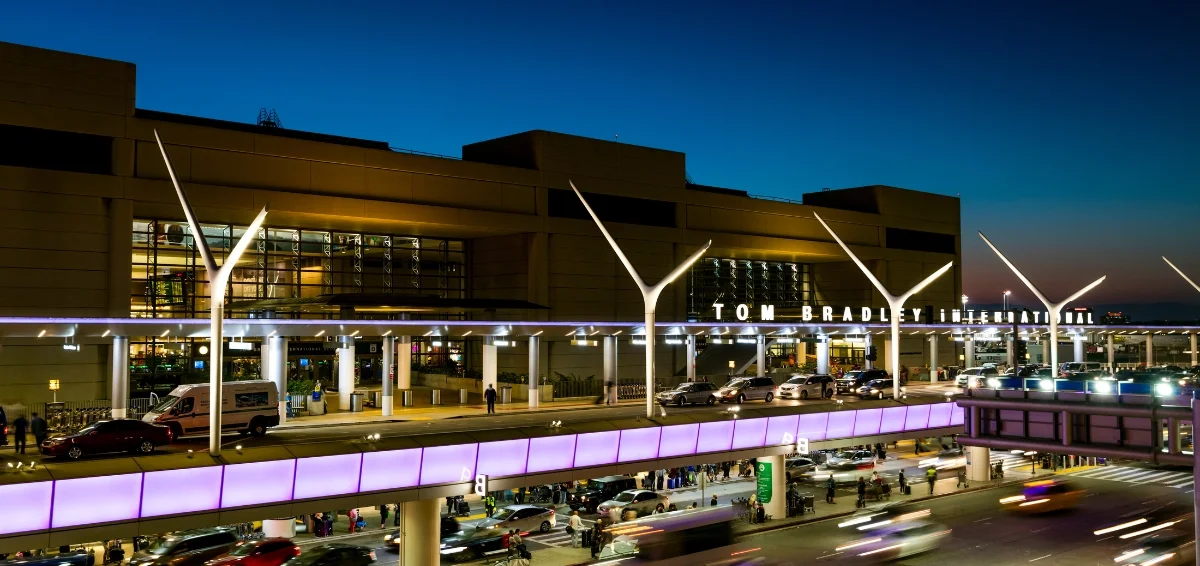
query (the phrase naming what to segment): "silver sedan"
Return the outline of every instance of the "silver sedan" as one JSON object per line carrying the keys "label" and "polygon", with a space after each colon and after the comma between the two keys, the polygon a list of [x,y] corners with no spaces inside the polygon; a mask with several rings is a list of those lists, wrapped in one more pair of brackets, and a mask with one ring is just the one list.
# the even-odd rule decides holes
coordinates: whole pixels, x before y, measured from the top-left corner
{"label": "silver sedan", "polygon": [[697,403],[714,404],[717,400],[714,394],[718,388],[713,384],[706,382],[693,382],[691,383],[683,383],[670,390],[658,393],[655,398],[661,405],[673,404],[679,406]]}

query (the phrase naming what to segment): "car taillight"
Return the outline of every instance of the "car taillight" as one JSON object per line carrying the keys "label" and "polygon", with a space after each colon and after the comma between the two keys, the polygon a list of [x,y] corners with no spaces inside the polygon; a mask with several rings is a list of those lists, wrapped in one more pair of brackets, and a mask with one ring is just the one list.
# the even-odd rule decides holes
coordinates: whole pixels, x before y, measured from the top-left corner
{"label": "car taillight", "polygon": [[294,546],[292,550],[294,556],[300,556],[301,552],[301,548],[297,546]]}
{"label": "car taillight", "polygon": [[372,561],[375,561],[376,559],[376,554],[373,550],[369,552],[369,556]]}
{"label": "car taillight", "polygon": [[551,516],[555,515],[555,510],[551,509],[550,510],[550,514]]}

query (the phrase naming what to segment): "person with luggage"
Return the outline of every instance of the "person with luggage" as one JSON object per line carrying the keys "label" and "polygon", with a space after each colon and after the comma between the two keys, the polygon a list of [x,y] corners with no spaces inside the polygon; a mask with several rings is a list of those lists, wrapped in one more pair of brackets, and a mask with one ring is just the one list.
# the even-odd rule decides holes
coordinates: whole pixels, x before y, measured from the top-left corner
{"label": "person with luggage", "polygon": [[594,521],[592,529],[588,533],[590,536],[590,541],[591,556],[594,560],[599,556],[601,548],[603,545],[603,538],[605,519],[602,517]]}
{"label": "person with luggage", "polygon": [[956,488],[965,488],[969,487],[967,480],[967,476],[965,468],[960,468],[957,473],[957,479]]}
{"label": "person with luggage", "polygon": [[859,477],[857,487],[857,496],[856,507],[861,508],[865,507],[865,499],[867,487],[867,483],[863,477]]}
{"label": "person with luggage", "polygon": [[826,501],[830,504],[834,504],[835,500],[836,482],[832,473],[828,476],[827,484]]}
{"label": "person with luggage", "polygon": [[578,548],[582,545],[580,542],[583,535],[583,526],[582,521],[577,510],[571,512],[566,530],[566,531],[572,538],[572,548]]}
{"label": "person with luggage", "polygon": [[903,468],[899,472],[899,478],[898,480],[900,488],[900,494],[906,494],[906,490],[907,482],[905,474]]}

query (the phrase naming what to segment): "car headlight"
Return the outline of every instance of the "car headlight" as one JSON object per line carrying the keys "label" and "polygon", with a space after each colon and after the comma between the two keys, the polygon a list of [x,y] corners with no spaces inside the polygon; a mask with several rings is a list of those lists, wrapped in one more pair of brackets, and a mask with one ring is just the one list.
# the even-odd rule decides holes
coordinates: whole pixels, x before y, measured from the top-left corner
{"label": "car headlight", "polygon": [[1000,380],[997,378],[988,378],[986,382],[989,387],[994,388],[1000,388]]}
{"label": "car headlight", "polygon": [[879,391],[878,389],[872,388],[871,390],[870,388],[870,393],[878,393]]}
{"label": "car headlight", "polygon": [[441,554],[453,554],[461,552],[467,549],[464,547],[452,547],[448,548],[442,548],[440,551]]}
{"label": "car headlight", "polygon": [[393,539],[393,535],[389,534],[387,535],[385,535],[384,539],[385,543],[386,541],[390,541]]}
{"label": "car headlight", "polygon": [[1112,387],[1111,383],[1103,381],[1098,382],[1094,382],[1093,388],[1096,393],[1107,394],[1112,392]]}
{"label": "car headlight", "polygon": [[1165,396],[1171,395],[1174,393],[1173,389],[1171,385],[1167,383],[1161,383],[1156,385],[1155,391],[1158,395]]}

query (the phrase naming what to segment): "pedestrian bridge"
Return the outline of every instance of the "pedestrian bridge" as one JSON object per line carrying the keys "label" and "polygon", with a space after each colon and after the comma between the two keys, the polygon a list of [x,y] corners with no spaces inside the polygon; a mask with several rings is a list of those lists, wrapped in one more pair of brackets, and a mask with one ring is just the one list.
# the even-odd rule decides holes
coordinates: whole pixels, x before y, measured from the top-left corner
{"label": "pedestrian bridge", "polygon": [[812,450],[963,432],[964,414],[955,404],[936,398],[865,402],[844,405],[833,403],[786,406],[741,406],[723,410],[687,412],[653,419],[589,420],[537,427],[491,428],[485,419],[469,432],[441,433],[330,442],[300,443],[229,450],[215,458],[203,452],[58,463],[0,471],[0,500],[10,512],[0,524],[0,552],[39,548],[340,509],[437,498],[470,493],[478,475],[485,476],[492,490],[711,462],[786,454],[795,451],[797,439],[807,439]]}

